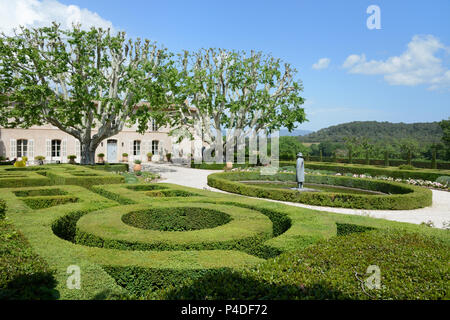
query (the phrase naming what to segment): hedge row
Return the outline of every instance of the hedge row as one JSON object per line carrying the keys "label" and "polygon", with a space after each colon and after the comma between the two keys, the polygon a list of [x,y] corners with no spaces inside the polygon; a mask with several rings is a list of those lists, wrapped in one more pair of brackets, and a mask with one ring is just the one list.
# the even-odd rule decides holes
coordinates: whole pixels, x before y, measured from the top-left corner
{"label": "hedge row", "polygon": [[0,170],[0,188],[6,188],[29,187],[37,186],[60,185],[79,185],[85,187],[89,187],[93,185],[104,184],[114,184],[121,183],[125,180],[122,176],[73,165],[46,165],[45,166],[16,168],[7,168]]}
{"label": "hedge row", "polygon": [[[368,174],[372,176],[384,176],[403,179],[418,179],[434,181],[441,176],[450,175],[450,171],[446,170],[441,171],[433,170],[401,170],[397,168],[385,167],[384,168],[371,166],[357,165],[344,165],[319,162],[305,162],[305,168],[317,170],[326,170],[339,173]],[[295,166],[295,162],[280,162],[280,167],[289,166]]]}
{"label": "hedge row", "polygon": [[17,231],[11,224],[4,220],[0,220],[0,296],[0,300],[14,300],[21,299],[31,300],[54,299],[58,297],[58,293],[54,289],[56,285],[56,281],[54,277],[54,270],[51,269],[45,260],[36,254],[32,249],[30,245],[21,232]]}
{"label": "hedge row", "polygon": [[371,227],[353,224],[345,223],[336,223],[337,232],[337,236],[343,236],[355,233],[365,232],[375,230],[375,228]]}
{"label": "hedge row", "polygon": [[[449,244],[434,238],[415,233],[406,233],[402,231],[386,230],[375,230],[377,231],[355,233],[320,242],[304,249],[285,253],[248,271],[229,271],[212,273],[198,279],[189,279],[155,293],[150,291],[146,297],[153,299],[163,299],[176,300],[183,299],[196,300],[213,299],[222,300],[237,299],[263,300],[280,299],[346,299],[376,299],[396,300],[411,299],[449,299],[450,279],[448,269],[448,262],[450,258]],[[367,269],[371,264],[380,268],[381,280],[380,289],[369,289],[363,282],[374,272]]]}
{"label": "hedge row", "polygon": [[199,195],[194,193],[182,190],[177,190],[172,189],[168,190],[157,190],[151,191],[144,193],[148,196],[153,197],[186,197],[199,196]]}
{"label": "hedge row", "polygon": [[202,208],[195,208],[180,207],[176,208],[152,208],[144,210],[130,212],[122,216],[122,221],[127,224],[138,228],[163,231],[185,231],[212,228],[225,224],[231,221],[231,217],[229,215],[217,210]]}
{"label": "hedge row", "polygon": [[[89,188],[94,185],[114,184],[123,183],[124,179],[122,176],[118,175],[103,173],[100,175],[95,173],[89,172],[70,172],[54,171],[50,170],[46,172],[46,176],[50,179],[51,183],[55,185],[77,185]],[[76,174],[81,175],[76,177]]]}
{"label": "hedge row", "polygon": [[6,202],[4,200],[0,199],[0,220],[5,218],[6,208]]}
{"label": "hedge row", "polygon": [[280,173],[273,175],[261,175],[257,172],[227,172],[208,175],[208,185],[222,190],[243,195],[262,198],[266,198],[283,201],[298,202],[312,205],[338,207],[366,209],[393,210],[403,210],[420,208],[432,205],[432,192],[427,189],[399,183],[378,180],[354,178],[342,176],[308,175],[305,176],[306,182],[350,187],[396,194],[378,195],[350,194],[344,194],[325,192],[299,192],[294,190],[284,189],[268,188],[244,184],[239,182],[243,180],[248,181],[257,180],[280,181],[295,181],[295,175],[287,173]]}
{"label": "hedge row", "polygon": [[18,197],[24,197],[43,196],[52,196],[65,195],[69,194],[65,191],[60,189],[54,188],[48,188],[44,189],[40,189],[24,190],[14,191],[14,194]]}
{"label": "hedge row", "polygon": [[[419,168],[432,169],[432,161],[425,161],[413,160],[411,163],[413,166]],[[348,163],[349,163],[348,158],[340,158],[326,157],[322,157],[323,162]],[[389,159],[389,166],[397,167],[404,164],[408,164],[408,160],[398,159]],[[437,169],[450,170],[450,162],[446,161],[436,161]],[[370,159],[369,162],[370,165],[378,165],[385,166],[385,159]],[[355,164],[366,164],[367,159],[357,159],[353,158],[352,162]],[[320,161],[320,156],[306,156],[307,161]],[[280,157],[280,160],[286,160]]]}
{"label": "hedge row", "polygon": [[[160,213],[158,219],[145,219],[145,217],[130,217],[129,214],[142,213],[142,206],[128,207],[126,211],[119,212],[114,208],[84,216],[77,224],[75,242],[86,246],[127,250],[154,250],[163,251],[186,250],[239,250],[263,258],[271,257],[280,253],[277,249],[263,245],[264,242],[272,237],[272,225],[268,218],[252,210],[224,205],[214,205],[207,203],[178,206],[166,204],[146,210],[155,213]],[[214,223],[220,222],[223,226],[188,232],[169,232],[174,229],[207,227],[204,220],[194,218],[204,218],[206,213],[211,210],[218,211],[230,216],[233,220],[212,219]],[[183,227],[178,220],[180,213],[185,213],[190,222],[184,221]],[[142,228],[147,224],[147,228],[158,230],[139,230],[129,227],[126,224]]]}

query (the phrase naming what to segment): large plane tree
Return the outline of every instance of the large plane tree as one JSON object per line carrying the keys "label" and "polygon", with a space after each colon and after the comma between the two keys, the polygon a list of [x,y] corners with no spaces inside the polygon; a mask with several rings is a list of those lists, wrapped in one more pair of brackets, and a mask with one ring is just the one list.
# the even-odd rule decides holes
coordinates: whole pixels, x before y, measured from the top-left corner
{"label": "large plane tree", "polygon": [[167,94],[164,83],[170,79],[171,65],[168,52],[148,40],[128,40],[123,31],[113,35],[111,31],[98,28],[83,30],[78,24],[67,30],[63,30],[55,23],[49,27],[31,29],[21,28],[12,36],[0,35],[0,124],[5,127],[16,127],[27,128],[33,125],[51,124],[81,141],[81,164],[93,164],[95,160],[95,151],[100,142],[120,132],[126,124],[139,123],[139,131],[143,132],[146,128],[151,112],[149,105],[155,111],[167,103]]}
{"label": "large plane tree", "polygon": [[[179,87],[170,91],[173,95],[179,97],[178,102],[179,112],[170,118],[172,128],[179,125],[178,133],[184,137],[194,133],[202,137],[203,142],[210,151],[217,150],[215,159],[221,161],[224,150],[233,150],[239,141],[243,141],[248,137],[263,134],[269,134],[285,126],[290,130],[306,120],[303,107],[304,99],[300,96],[303,89],[301,81],[296,78],[296,71],[291,65],[269,55],[265,55],[260,52],[252,52],[248,54],[244,52],[221,49],[203,49],[196,52],[185,52],[179,55]],[[223,130],[227,130],[226,137],[223,137]],[[195,112],[186,106],[195,107]],[[190,127],[191,131],[181,129]]]}

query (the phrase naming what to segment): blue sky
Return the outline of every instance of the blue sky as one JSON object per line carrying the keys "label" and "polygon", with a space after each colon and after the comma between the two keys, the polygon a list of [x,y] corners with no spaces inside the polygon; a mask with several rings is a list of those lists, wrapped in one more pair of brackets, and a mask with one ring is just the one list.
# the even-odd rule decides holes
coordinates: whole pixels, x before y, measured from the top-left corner
{"label": "blue sky", "polygon": [[[80,14],[85,15],[87,10],[112,24],[116,29],[125,30],[129,36],[147,38],[157,41],[176,53],[184,49],[194,50],[204,47],[217,47],[250,51],[257,50],[269,53],[290,63],[299,71],[298,76],[304,83],[305,110],[310,121],[300,125],[299,129],[314,130],[340,123],[359,120],[372,120],[398,122],[418,122],[437,121],[450,117],[450,1],[382,1],[378,0],[314,1],[154,1],[58,0],[61,5],[75,5],[82,9]],[[379,5],[381,12],[381,30],[369,30],[366,25],[368,5]],[[44,0],[47,6],[36,7],[36,0],[16,0],[42,11],[49,10],[54,14],[56,0]],[[322,69],[312,68],[322,58]],[[5,0],[0,0],[0,7],[5,4]]]}

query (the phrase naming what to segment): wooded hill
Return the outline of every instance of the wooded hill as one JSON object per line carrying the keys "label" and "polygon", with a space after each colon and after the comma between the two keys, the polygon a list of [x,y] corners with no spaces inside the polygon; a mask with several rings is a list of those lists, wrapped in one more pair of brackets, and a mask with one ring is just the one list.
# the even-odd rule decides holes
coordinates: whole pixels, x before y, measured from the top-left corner
{"label": "wooded hill", "polygon": [[402,139],[413,139],[422,145],[426,144],[437,143],[441,141],[443,133],[441,128],[438,122],[418,123],[412,123],[410,124],[402,123],[380,122],[374,121],[355,121],[325,128],[303,136],[299,136],[300,142],[344,142],[344,138],[353,136],[354,137],[367,138],[373,141],[383,141],[387,143],[395,143]]}

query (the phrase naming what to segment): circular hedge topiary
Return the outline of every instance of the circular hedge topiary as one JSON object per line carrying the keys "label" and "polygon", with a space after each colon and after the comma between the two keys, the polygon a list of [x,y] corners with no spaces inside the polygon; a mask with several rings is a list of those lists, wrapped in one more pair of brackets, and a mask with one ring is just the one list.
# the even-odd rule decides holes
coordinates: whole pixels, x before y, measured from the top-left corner
{"label": "circular hedge topiary", "polygon": [[217,210],[203,208],[189,207],[177,207],[173,208],[153,208],[146,210],[130,212],[122,216],[122,221],[127,224],[138,228],[163,231],[180,231],[197,230],[217,227],[231,221],[231,217],[227,214]]}
{"label": "circular hedge topiary", "polygon": [[306,175],[305,179],[307,183],[313,183],[349,187],[382,192],[388,195],[345,194],[330,192],[299,192],[294,190],[262,187],[242,183],[239,181],[265,180],[266,181],[295,181],[295,174],[287,173],[279,173],[272,175],[262,175],[258,172],[225,172],[221,173],[215,173],[208,176],[208,185],[215,188],[234,193],[255,197],[272,199],[276,200],[303,203],[311,205],[364,209],[404,210],[420,208],[432,205],[432,192],[428,189],[389,181],[357,178],[342,176],[314,175]]}
{"label": "circular hedge topiary", "polygon": [[[146,204],[131,205],[118,210],[114,207],[86,214],[79,219],[76,226],[75,242],[83,245],[126,250],[185,250],[190,249],[201,250],[234,249],[251,251],[273,236],[273,226],[271,221],[266,215],[251,209],[222,204],[182,202],[176,204],[163,202],[155,204],[150,207]],[[191,212],[190,217],[195,217],[196,222],[188,222],[181,214]],[[151,211],[157,215],[157,220],[152,221],[156,216],[148,217],[142,216]],[[201,229],[212,223],[220,225],[206,229]],[[204,222],[199,221],[203,215],[210,215]],[[195,229],[184,231],[188,226]],[[258,252],[257,255],[265,255],[265,252]],[[146,230],[141,228],[147,226]]]}

